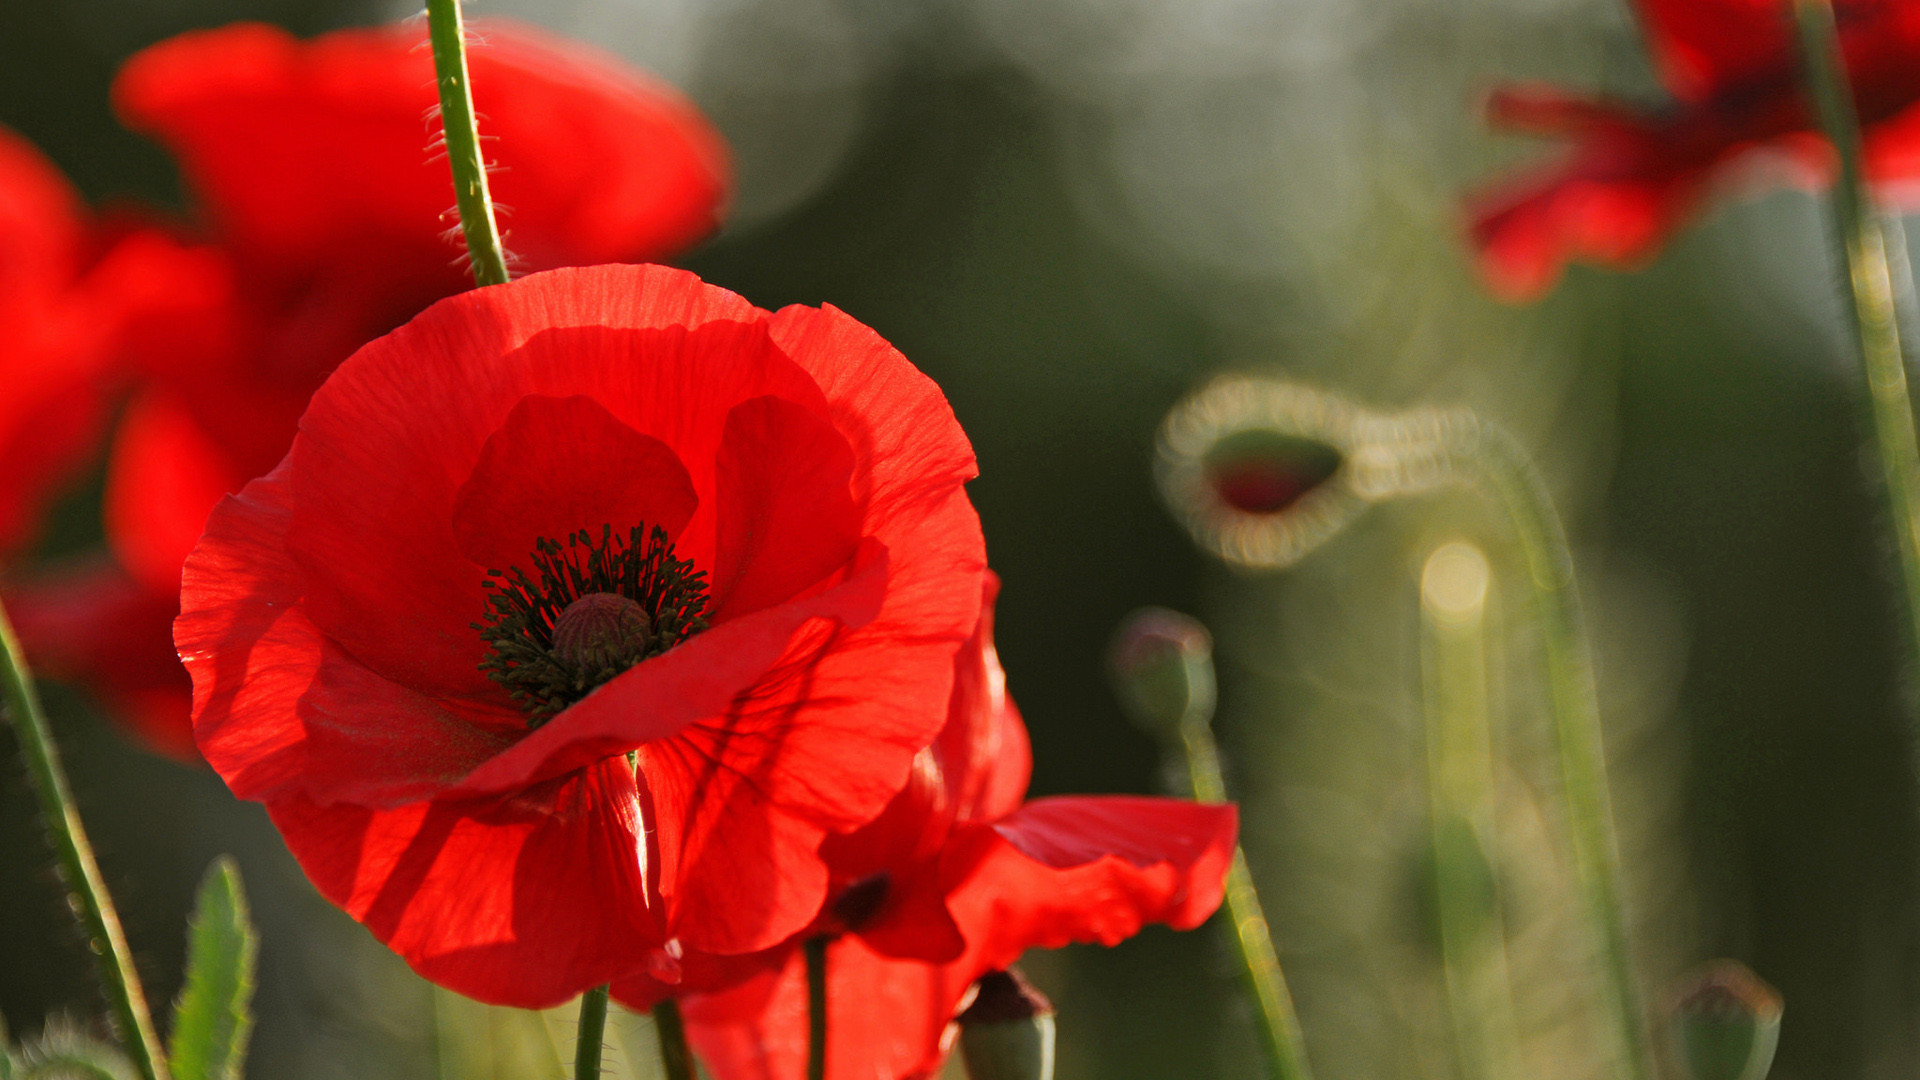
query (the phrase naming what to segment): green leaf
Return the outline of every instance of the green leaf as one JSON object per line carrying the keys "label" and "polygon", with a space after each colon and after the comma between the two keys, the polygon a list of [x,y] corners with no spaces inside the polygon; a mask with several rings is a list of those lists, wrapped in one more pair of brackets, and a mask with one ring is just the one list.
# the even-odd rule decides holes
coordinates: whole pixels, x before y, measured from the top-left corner
{"label": "green leaf", "polygon": [[174,1080],[239,1080],[252,1022],[251,1010],[257,942],[236,866],[231,858],[223,855],[212,864],[202,881],[189,931],[186,982],[174,1013],[169,1054]]}

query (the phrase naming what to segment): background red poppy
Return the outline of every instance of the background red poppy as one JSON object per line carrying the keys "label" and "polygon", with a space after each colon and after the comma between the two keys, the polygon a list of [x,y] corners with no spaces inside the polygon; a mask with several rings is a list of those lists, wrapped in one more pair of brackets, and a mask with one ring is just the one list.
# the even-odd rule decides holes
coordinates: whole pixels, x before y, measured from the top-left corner
{"label": "background red poppy", "polygon": [[[1814,183],[1831,176],[1834,166],[1800,83],[1798,54],[1787,5],[1756,0],[1640,0],[1637,8],[1654,61],[1673,103],[1642,107],[1583,99],[1537,84],[1502,87],[1491,96],[1487,117],[1495,127],[1570,140],[1573,146],[1559,161],[1500,182],[1468,199],[1471,232],[1490,286],[1507,297],[1524,300],[1547,291],[1568,261],[1587,261],[1620,269],[1644,265],[1717,189],[1732,187],[1734,162],[1756,150],[1771,149]],[[1852,90],[1864,128],[1868,175],[1895,190],[1912,189],[1920,174],[1920,85],[1914,61],[1920,54],[1920,6],[1884,0],[1839,0],[1834,7]]]}
{"label": "background red poppy", "polygon": [[[103,510],[108,541],[124,577],[116,591],[144,590],[152,602],[105,600],[110,569],[88,567],[70,582],[45,578],[23,599],[26,642],[46,670],[89,683],[157,747],[192,758],[185,676],[172,667],[168,604],[178,589],[180,567],[216,501],[280,460],[312,390],[349,352],[471,282],[448,234],[453,193],[450,171],[430,150],[436,96],[423,23],[338,32],[304,42],[273,26],[239,24],[173,37],[130,58],[114,84],[114,102],[126,126],[160,140],[175,158],[196,204],[193,226],[140,236],[148,277],[116,366],[133,369],[134,393],[114,436]],[[717,224],[729,181],[725,147],[703,117],[674,90],[597,51],[518,23],[479,21],[472,68],[515,265],[519,270],[663,258],[706,236]]]}

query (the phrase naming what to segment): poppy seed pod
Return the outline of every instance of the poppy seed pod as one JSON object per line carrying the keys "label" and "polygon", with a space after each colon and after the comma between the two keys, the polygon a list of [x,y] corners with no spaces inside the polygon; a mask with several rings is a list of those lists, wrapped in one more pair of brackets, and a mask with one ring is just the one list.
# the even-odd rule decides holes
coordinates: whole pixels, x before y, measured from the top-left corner
{"label": "poppy seed pod", "polygon": [[1146,731],[1169,734],[1185,722],[1210,720],[1215,706],[1217,687],[1211,655],[1212,638],[1201,622],[1165,608],[1146,608],[1133,613],[1122,625],[1111,646],[1109,664],[1117,695],[1131,718]]}
{"label": "poppy seed pod", "polygon": [[1054,1011],[1049,1001],[1013,969],[988,974],[979,981],[973,1003],[959,1016],[961,1054],[969,1080],[1051,1080],[1054,1073],[1055,1033]]}
{"label": "poppy seed pod", "polygon": [[1765,1080],[1777,1047],[1783,1009],[1780,995],[1739,962],[1721,959],[1682,979],[1667,1008],[1672,1053],[1679,1075],[1688,1080]]}
{"label": "poppy seed pod", "polygon": [[1368,504],[1379,499],[1429,490],[1454,478],[1461,448],[1471,446],[1479,425],[1469,413],[1426,410],[1391,416],[1367,412],[1337,396],[1283,381],[1228,374],[1217,379],[1178,405],[1161,424],[1155,473],[1164,501],[1200,546],[1242,568],[1277,569],[1293,564],[1350,523]]}

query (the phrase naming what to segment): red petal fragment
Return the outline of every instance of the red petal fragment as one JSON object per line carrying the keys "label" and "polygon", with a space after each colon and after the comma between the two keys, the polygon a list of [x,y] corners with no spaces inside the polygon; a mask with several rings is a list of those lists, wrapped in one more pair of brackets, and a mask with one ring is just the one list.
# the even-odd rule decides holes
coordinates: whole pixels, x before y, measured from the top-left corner
{"label": "red petal fragment", "polygon": [[482,447],[479,459],[453,502],[453,530],[463,556],[489,569],[532,568],[529,560],[539,539],[565,540],[584,528],[597,539],[608,524],[620,538],[637,525],[663,528],[671,540],[680,534],[700,501],[686,468],[668,445],[623,424],[591,397],[530,395],[520,400]]}
{"label": "red petal fragment", "polygon": [[182,573],[181,614],[174,624],[174,640],[194,684],[194,732],[202,754],[240,799],[299,788],[305,767],[303,727],[298,718],[298,704],[318,674],[324,640],[299,607],[299,575],[285,549],[289,493],[285,466],[222,501],[209,520],[208,532],[190,556]]}
{"label": "red petal fragment", "polygon": [[1641,23],[1664,83],[1677,97],[1686,102],[1701,102],[1724,89],[1791,60],[1792,36],[1791,12],[1784,6],[1765,0],[1635,0]]}
{"label": "red petal fragment", "polygon": [[1153,921],[1188,930],[1205,920],[1219,905],[1238,833],[1235,807],[1131,796],[1085,796],[1038,799],[995,824],[962,826],[949,846],[946,864],[950,909],[966,937],[976,973],[1008,967],[1029,947],[1057,947],[1072,942],[1116,943]]}
{"label": "red petal fragment", "polygon": [[197,423],[192,413],[164,392],[150,392],[139,397],[127,408],[115,438],[103,506],[107,537],[116,557],[134,578],[160,596],[177,592],[183,564],[202,534],[209,513],[222,497],[239,489],[246,479]]}
{"label": "red petal fragment", "polygon": [[484,1002],[526,1008],[548,1008],[637,969],[658,940],[646,915],[643,840],[632,771],[620,760],[520,792],[511,801],[422,802],[384,811],[343,804],[323,805],[295,795],[268,803],[274,821],[317,889],[362,922],[428,980]]}
{"label": "red petal fragment", "polygon": [[86,687],[150,749],[186,763],[201,761],[191,727],[192,685],[172,645],[171,627],[178,610],[177,591],[157,594],[138,583],[107,559],[94,559],[19,581],[6,592],[5,605],[35,672]]}
{"label": "red petal fragment", "polygon": [[0,127],[0,287],[0,331],[6,342],[0,352],[0,503],[0,558],[25,547],[37,536],[45,508],[88,457],[105,421],[105,403],[98,380],[119,314],[115,295],[94,295],[80,278],[88,228],[79,200],[63,176],[31,144]]}
{"label": "red petal fragment", "polygon": [[848,562],[860,538],[860,514],[848,491],[855,458],[845,439],[821,415],[793,402],[764,396],[736,405],[728,414],[716,464],[718,546],[712,576],[714,622],[778,604],[807,589]]}
{"label": "red petal fragment", "polygon": [[856,500],[865,499],[868,531],[917,500],[945,498],[950,485],[966,482],[978,474],[972,449],[939,387],[875,332],[828,304],[816,309],[793,305],[773,315],[771,322],[772,337],[792,359],[811,374],[832,404],[832,418],[855,451],[859,465],[853,481]]}
{"label": "red petal fragment", "polygon": [[1619,106],[1569,94],[1550,85],[1537,83],[1515,83],[1498,86],[1489,92],[1484,109],[1488,126],[1517,133],[1546,136],[1571,136],[1598,129],[1634,123],[1631,113]]}
{"label": "red petal fragment", "polygon": [[[836,940],[828,950],[828,1080],[922,1080],[937,1075],[952,1041],[949,1028],[978,976],[967,963],[936,965],[884,958],[867,948],[856,936]],[[808,1036],[807,997],[803,958],[795,949],[784,969],[732,990],[689,998],[684,1006],[689,1036],[698,1057],[717,1080],[802,1080],[805,1074]]]}
{"label": "red petal fragment", "polygon": [[[216,224],[256,267],[276,274],[303,267],[415,285],[411,310],[462,286],[454,248],[441,239],[453,201],[450,173],[429,154],[436,86],[423,25],[339,31],[305,43],[269,26],[246,24],[180,35],[134,56],[113,87],[116,106],[130,128],[153,133],[170,147]],[[726,185],[725,149],[710,127],[678,94],[601,52],[505,20],[471,24],[481,42],[469,51],[473,88],[511,247],[533,268],[659,257],[710,232]]]}

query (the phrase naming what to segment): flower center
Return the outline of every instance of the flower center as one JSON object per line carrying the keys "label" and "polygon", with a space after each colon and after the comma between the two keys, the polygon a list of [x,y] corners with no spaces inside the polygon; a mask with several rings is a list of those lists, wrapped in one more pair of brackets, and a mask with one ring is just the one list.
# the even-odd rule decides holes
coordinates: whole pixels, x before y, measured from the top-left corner
{"label": "flower center", "polygon": [[634,526],[625,538],[616,537],[608,524],[596,540],[587,529],[570,535],[566,544],[540,537],[530,558],[534,571],[488,569],[485,621],[472,624],[491,649],[479,669],[505,689],[535,728],[620,673],[706,628],[706,572],[693,570],[693,562],[676,558],[664,529]]}

